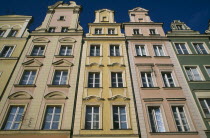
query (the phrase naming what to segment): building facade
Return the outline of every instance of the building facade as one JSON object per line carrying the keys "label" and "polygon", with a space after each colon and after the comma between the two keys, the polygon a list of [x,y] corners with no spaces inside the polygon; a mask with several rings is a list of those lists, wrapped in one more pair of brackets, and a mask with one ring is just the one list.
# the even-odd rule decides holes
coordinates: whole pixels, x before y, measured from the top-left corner
{"label": "building facade", "polygon": [[135,108],[133,98],[132,88],[128,61],[124,34],[121,33],[121,24],[115,22],[114,17],[114,11],[105,9],[95,11],[95,19],[94,23],[89,23],[89,32],[84,39],[79,81],[79,85],[77,101],[77,105],[75,117],[74,128],[74,133],[73,137],[77,138],[82,137],[82,138],[97,137],[103,138],[108,137],[112,138],[113,137],[119,138],[124,137],[128,138],[129,137],[135,138],[139,137],[138,133],[138,129]]}
{"label": "building facade", "polygon": [[3,95],[12,75],[18,61],[21,55],[26,43],[29,34],[27,28],[32,17],[31,16],[13,15],[6,15],[4,16],[0,16],[0,104]]}
{"label": "building facade", "polygon": [[58,2],[48,8],[47,14],[41,26],[39,26],[36,30],[32,32],[18,64],[2,99],[0,107],[1,114],[0,115],[0,125],[1,129],[0,134],[0,138],[48,138],[69,138],[71,133],[75,98],[76,97],[78,73],[79,69],[79,63],[81,52],[83,30],[79,24],[78,19],[81,7],[74,2],[68,3]]}
{"label": "building facade", "polygon": [[170,137],[171,138],[193,138],[206,137],[204,130],[205,128],[198,110],[194,101],[192,95],[182,72],[176,56],[173,52],[173,50],[169,40],[165,34],[162,27],[163,23],[156,23],[151,20],[148,14],[148,10],[138,7],[129,11],[130,22],[123,23],[127,44],[129,59],[136,102],[138,112],[141,135],[141,137],[146,138]]}
{"label": "building facade", "polygon": [[186,80],[191,90],[191,92],[197,105],[197,106],[202,117],[206,127],[205,131],[208,137],[210,137],[210,119],[209,121],[210,113],[209,107],[210,105],[210,65],[210,50],[210,46],[208,32],[209,32],[207,29],[206,34],[201,34],[197,31],[192,30],[192,29],[185,24],[185,23],[178,20],[174,20],[171,24],[171,31],[168,32],[167,35],[170,40],[173,47],[173,49],[179,61],[179,63],[185,76],[185,80]]}

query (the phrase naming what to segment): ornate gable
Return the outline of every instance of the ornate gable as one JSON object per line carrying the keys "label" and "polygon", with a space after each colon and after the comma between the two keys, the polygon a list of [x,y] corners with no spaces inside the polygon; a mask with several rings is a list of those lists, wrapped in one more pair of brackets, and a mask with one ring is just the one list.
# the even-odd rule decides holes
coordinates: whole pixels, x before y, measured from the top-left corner
{"label": "ornate gable", "polygon": [[43,64],[39,61],[35,59],[32,59],[27,61],[21,64],[24,66],[29,67],[41,67]]}
{"label": "ornate gable", "polygon": [[73,66],[73,63],[67,60],[63,59],[57,61],[51,64],[55,65],[53,66],[64,67],[69,67]]}
{"label": "ornate gable", "polygon": [[140,11],[141,12],[142,11],[147,12],[149,11],[145,9],[140,7],[137,7],[131,10],[132,11]]}

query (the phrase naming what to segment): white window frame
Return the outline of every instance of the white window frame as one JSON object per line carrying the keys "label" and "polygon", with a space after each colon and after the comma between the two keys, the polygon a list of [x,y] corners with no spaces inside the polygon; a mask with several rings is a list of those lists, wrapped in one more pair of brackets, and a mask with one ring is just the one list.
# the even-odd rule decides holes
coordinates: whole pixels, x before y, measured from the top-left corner
{"label": "white window frame", "polygon": [[[141,30],[136,28],[133,29],[133,34],[135,35],[140,35],[141,34]],[[134,30],[138,30],[138,33],[137,34],[135,33],[136,31]]]}
{"label": "white window frame", "polygon": [[[119,56],[121,56],[121,46],[117,44],[110,44],[109,47],[109,52],[110,56],[114,56],[117,57],[116,52],[116,47],[119,47]],[[111,46],[114,46],[114,55],[111,55]]]}
{"label": "white window frame", "polygon": [[119,108],[120,106],[124,106],[125,108],[126,121],[124,122],[126,122],[126,126],[127,128],[125,130],[129,129],[128,118],[127,105],[126,104],[124,105],[119,104],[121,105],[114,105],[116,104],[112,105],[112,109],[111,107],[112,111],[112,118],[113,130],[114,128],[114,121],[113,114],[114,116],[113,107],[116,106],[118,107],[118,116],[119,128],[116,130],[120,129],[118,130],[122,129],[121,126],[120,121],[121,123],[120,116],[120,112]]}
{"label": "white window frame", "polygon": [[[18,29],[11,29],[7,37],[16,37],[19,31]],[[14,36],[14,32],[13,33],[11,36],[12,31],[13,31],[17,31],[16,32]]]}
{"label": "white window frame", "polygon": [[[25,69],[25,70],[24,69],[20,79],[19,84],[20,85],[31,85],[35,84],[36,77],[38,73],[38,70],[36,69]],[[20,84],[22,83],[22,79],[25,71],[29,71],[30,71],[29,78],[28,76],[26,84]],[[34,77],[33,83],[32,84],[28,84],[29,81],[32,74],[32,71],[35,71],[36,73]]]}
{"label": "white window frame", "polygon": [[101,56],[101,46],[97,44],[91,44],[89,50],[90,48],[89,52],[90,50],[89,55],[90,56],[92,57],[91,54],[91,47],[94,47],[94,53],[93,57],[96,56],[98,56],[96,54],[98,53],[96,52],[97,50],[96,46],[97,48],[98,46],[100,51],[99,56]]}
{"label": "white window frame", "polygon": [[[185,42],[173,42],[174,46],[175,49],[177,54],[181,55],[185,55],[182,48],[181,46],[180,48],[180,44],[184,44],[188,53],[188,54],[192,54],[192,53],[187,43]],[[178,51],[176,47],[176,44],[179,44],[180,49],[181,48],[182,54],[178,53]]]}
{"label": "white window frame", "polygon": [[[188,81],[205,81],[204,77],[198,65],[184,65],[183,68],[184,66],[185,73],[188,79]],[[190,68],[194,67],[193,68],[195,67],[201,79],[202,80],[193,80],[195,79],[191,80],[189,78],[187,72],[186,67]],[[194,74],[193,75],[194,77]]]}
{"label": "white window frame", "polygon": [[[151,35],[155,35],[159,34],[156,28],[150,28],[149,31],[150,36]],[[155,34],[151,34],[150,30],[155,30]]]}
{"label": "white window frame", "polygon": [[209,106],[206,100],[206,99],[210,99],[210,97],[206,96],[205,98],[199,97],[197,98],[198,102],[200,105],[200,107],[202,111],[204,116],[207,118],[207,117],[204,111],[199,99],[205,99],[204,103],[205,103],[206,106],[210,116],[210,104]]}
{"label": "white window frame", "polygon": [[204,65],[204,67],[206,71],[206,72],[210,78],[210,71],[209,71],[209,72],[208,74],[208,69],[207,68],[209,68],[209,69],[210,70],[210,66],[210,65]]}
{"label": "white window frame", "polygon": [[[114,28],[108,28],[107,30],[108,34],[117,34],[115,32],[116,29]],[[109,33],[109,30],[112,30],[111,33]]]}
{"label": "white window frame", "polygon": [[[144,47],[145,51],[145,53],[146,55],[144,56],[148,56],[148,54],[147,50],[146,45],[140,44],[135,44],[135,48],[136,56],[141,56],[144,57],[142,51],[140,47]],[[141,55],[138,55],[137,50],[136,52],[136,48],[138,45],[138,50],[140,54]]]}
{"label": "white window frame", "polygon": [[[27,108],[27,104],[10,104],[8,107],[6,113],[5,111],[6,114],[4,118],[3,120],[2,118],[2,123],[1,128],[4,130],[19,130],[20,129],[22,124],[22,120],[20,121],[18,129],[4,129],[4,128],[6,124],[6,122],[8,118],[9,112],[12,106],[23,106],[24,108],[22,116],[22,119],[25,115],[25,112]],[[13,120],[14,122],[14,119]]]}
{"label": "white window frame", "polygon": [[[55,33],[56,27],[49,27],[48,32],[49,33]],[[53,31],[50,31],[50,29],[53,29]]]}
{"label": "white window frame", "polygon": [[[176,26],[177,30],[184,30],[183,25],[177,24]],[[180,28],[180,26],[181,26],[181,27]]]}
{"label": "white window frame", "polygon": [[[61,27],[61,33],[65,33],[68,32],[68,27]],[[62,30],[65,28],[65,31]]]}
{"label": "white window frame", "polygon": [[[123,74],[125,74],[121,71],[111,71],[110,76],[111,87],[116,88],[123,88],[124,86],[124,82],[125,82]],[[121,73],[122,75],[122,87],[119,87],[118,77],[118,73]],[[112,80],[112,73],[117,73],[115,74],[116,80],[115,79],[116,84],[116,87],[113,87]]]}
{"label": "white window frame", "polygon": [[177,87],[173,74],[173,72],[171,71],[161,71],[161,76],[163,81],[164,87],[170,88],[171,87],[170,84],[169,80],[166,74],[164,76],[166,80],[167,85],[166,83],[165,85],[164,79],[162,74],[165,73],[170,73],[173,81],[174,87]]}
{"label": "white window frame", "polygon": [[[148,71],[140,71],[140,75],[141,77],[142,87],[144,87],[143,84],[142,78],[143,76],[141,74],[144,73],[146,74],[145,77],[147,88],[151,88],[155,87],[155,81],[154,83],[153,73]],[[149,84],[147,75],[148,73],[151,74],[152,83],[153,87],[150,87]]]}
{"label": "white window frame", "polygon": [[[94,30],[94,34],[98,35],[103,34],[103,29],[101,28],[95,28]],[[96,32],[96,30],[97,30],[97,31]],[[99,31],[100,30],[102,31]]]}
{"label": "white window frame", "polygon": [[[199,54],[196,49],[194,44],[203,44],[204,49],[206,50],[207,54],[209,54],[209,50],[206,45],[205,42],[191,42],[191,44],[194,49],[197,55],[198,54]],[[201,51],[201,54],[203,54],[201,50],[200,50],[200,46],[199,48],[200,53]],[[205,54],[204,53],[204,55],[205,55]]]}
{"label": "white window frame", "polygon": [[[30,55],[33,56],[43,56],[45,51],[46,46],[44,45],[33,45],[33,47]],[[38,46],[39,47],[38,51],[36,55],[32,55],[33,53],[34,48]],[[44,49],[42,55],[37,54],[39,53],[41,49],[39,48],[44,47]]]}
{"label": "white window frame", "polygon": [[[11,56],[13,52],[16,47],[16,45],[4,45],[0,53],[2,56],[2,50],[3,52],[4,48],[8,46],[9,47],[13,47],[13,48],[9,56],[7,57],[0,57],[1,58],[7,58],[11,57]],[[8,54],[8,51],[7,52]]]}
{"label": "white window frame", "polygon": [[[99,126],[98,129],[100,129],[100,125],[101,119],[100,120],[101,116],[100,118],[101,114],[101,112],[100,114],[101,110],[100,107],[101,109],[100,105],[86,105],[85,108],[85,115],[84,120],[85,118],[84,123],[84,127],[86,130],[90,130],[85,128],[86,124],[86,118],[87,110],[86,110],[88,106],[93,108],[90,110],[92,111],[91,114],[91,122],[90,120],[91,124],[91,129],[93,129],[93,123],[95,122],[99,122]],[[98,121],[94,121],[94,120],[93,116],[94,118],[93,114],[95,114],[93,109],[94,107],[98,107],[99,109],[99,114],[98,112],[99,120]]]}
{"label": "white window frame", "polygon": [[3,37],[6,32],[6,30],[0,29],[0,31],[2,31],[1,35],[0,33],[0,38]]}
{"label": "white window frame", "polygon": [[[172,104],[171,107],[171,112],[173,117],[174,123],[175,125],[178,132],[187,132],[193,131],[194,128],[193,127],[191,123],[193,121],[191,121],[189,113],[187,112],[185,108],[186,108],[185,105],[181,104]],[[181,125],[182,131],[179,131],[178,130],[178,128],[174,117],[174,113],[172,109],[172,107],[176,107],[176,111],[177,111],[177,107],[182,107],[184,112],[184,114],[186,118],[187,123],[189,127],[189,131],[183,131],[184,129],[184,126],[182,120],[180,116],[180,112],[178,115],[179,120]]]}
{"label": "white window frame", "polygon": [[[166,56],[165,50],[163,46],[164,45],[157,45],[159,44],[155,45],[157,44],[153,45],[154,52],[155,56],[162,57],[162,56]],[[160,54],[160,50],[159,47],[161,47],[163,52],[163,55]],[[157,56],[155,50],[156,48],[158,52],[158,54]],[[159,48],[157,48],[157,47],[158,47]]]}
{"label": "white window frame", "polygon": [[[55,69],[53,75],[52,81],[51,84],[54,85],[67,85],[68,81],[69,74],[69,70],[67,69]],[[56,70],[57,71],[62,71],[60,76],[59,80],[59,84],[54,84],[53,83]],[[64,84],[60,84],[61,83],[61,79],[62,77],[61,76],[63,76],[63,71],[67,71],[67,76],[66,83]]]}
{"label": "white window frame", "polygon": [[[99,75],[99,86],[100,88],[101,84],[101,73],[100,72],[88,72],[88,76],[87,85],[89,88],[98,88],[98,87],[94,86],[97,84],[95,84],[95,80],[96,78],[95,77],[96,73],[100,74]],[[89,74],[92,73],[93,73],[93,85],[92,83],[93,87],[89,87],[89,76],[90,78]]]}
{"label": "white window frame", "polygon": [[[59,51],[59,56],[71,56],[72,54],[73,49],[73,45],[62,45],[61,43]],[[62,47],[65,47],[65,51],[64,55],[60,55],[60,52]],[[71,51],[69,55],[67,55],[67,51],[69,46],[71,50]]]}

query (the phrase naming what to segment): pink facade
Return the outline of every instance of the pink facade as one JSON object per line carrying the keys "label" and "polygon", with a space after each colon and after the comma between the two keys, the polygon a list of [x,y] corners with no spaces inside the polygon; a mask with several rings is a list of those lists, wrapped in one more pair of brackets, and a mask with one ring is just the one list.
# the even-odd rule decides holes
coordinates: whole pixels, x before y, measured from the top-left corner
{"label": "pink facade", "polygon": [[133,79],[133,84],[136,101],[140,127],[141,137],[145,138],[147,137],[152,138],[157,137],[164,138],[162,137],[178,138],[176,137],[185,138],[190,137],[192,138],[205,137],[204,129],[200,116],[194,112],[198,109],[192,99],[192,96],[180,68],[170,43],[166,37],[162,27],[163,23],[155,23],[151,21],[148,15],[148,10],[141,8],[136,8],[129,11],[130,22],[124,24],[126,39],[128,43],[128,54],[131,67],[131,72]]}

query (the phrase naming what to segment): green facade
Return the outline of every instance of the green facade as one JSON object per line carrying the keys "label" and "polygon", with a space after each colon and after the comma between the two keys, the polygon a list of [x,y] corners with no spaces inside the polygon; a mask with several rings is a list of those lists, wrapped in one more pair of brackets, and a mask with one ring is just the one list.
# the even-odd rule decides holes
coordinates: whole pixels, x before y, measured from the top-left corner
{"label": "green facade", "polygon": [[[171,23],[171,28],[172,30],[167,33],[167,35],[171,42],[174,50],[176,54],[181,67],[190,88],[193,96],[203,119],[206,129],[205,131],[208,138],[210,138],[210,115],[208,118],[206,115],[201,105],[200,99],[208,99],[210,102],[210,75],[207,70],[208,66],[210,69],[210,48],[209,37],[210,35],[208,33],[204,34],[200,34],[199,32],[191,30],[185,23],[178,21],[180,20],[175,20],[175,21]],[[200,81],[198,76],[196,79],[196,76],[193,78],[192,79],[189,72],[193,72],[194,68],[196,70],[199,75],[201,79]],[[189,54],[185,53],[185,48],[182,47],[182,52],[178,50],[182,44],[184,44]],[[196,50],[197,44],[202,44],[205,49],[201,49],[197,48]],[[206,49],[207,54],[204,54]],[[194,74],[197,75],[195,74],[197,73],[192,73],[192,77]],[[199,50],[200,50],[201,50],[200,54],[199,52],[198,54]],[[202,51],[202,50],[205,51],[202,53]]]}

